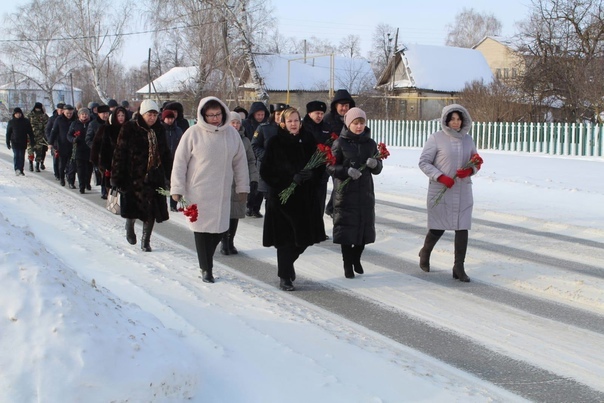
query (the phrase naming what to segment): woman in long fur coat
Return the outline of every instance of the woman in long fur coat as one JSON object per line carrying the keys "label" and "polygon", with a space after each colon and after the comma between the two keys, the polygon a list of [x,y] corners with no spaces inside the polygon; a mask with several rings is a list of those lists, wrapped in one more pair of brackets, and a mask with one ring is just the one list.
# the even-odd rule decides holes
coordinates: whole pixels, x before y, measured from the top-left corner
{"label": "woman in long fur coat", "polygon": [[170,177],[172,166],[172,159],[170,150],[167,144],[164,130],[158,119],[159,108],[153,100],[144,100],[141,104],[137,117],[125,123],[120,130],[112,161],[111,172],[111,185],[119,189],[121,196],[121,216],[126,218],[126,237],[129,244],[137,243],[134,225],[136,219],[143,221],[143,229],[141,245],[143,251],[151,252],[150,238],[155,222],[160,223],[169,219],[166,197],[157,192],[157,188],[166,188],[166,179]]}

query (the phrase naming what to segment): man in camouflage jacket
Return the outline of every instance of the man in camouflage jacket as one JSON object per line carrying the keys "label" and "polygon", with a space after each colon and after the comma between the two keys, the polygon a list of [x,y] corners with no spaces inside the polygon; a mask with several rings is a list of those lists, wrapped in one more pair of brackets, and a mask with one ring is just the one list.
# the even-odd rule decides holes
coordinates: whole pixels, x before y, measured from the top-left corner
{"label": "man in camouflage jacket", "polygon": [[33,147],[29,143],[27,151],[28,152],[29,168],[30,172],[34,170],[33,162],[35,157],[35,171],[40,173],[40,169],[44,170],[45,168],[44,162],[48,146],[47,140],[45,134],[45,130],[49,117],[45,112],[42,103],[36,102],[34,107],[27,117],[30,121],[33,130],[35,143]]}

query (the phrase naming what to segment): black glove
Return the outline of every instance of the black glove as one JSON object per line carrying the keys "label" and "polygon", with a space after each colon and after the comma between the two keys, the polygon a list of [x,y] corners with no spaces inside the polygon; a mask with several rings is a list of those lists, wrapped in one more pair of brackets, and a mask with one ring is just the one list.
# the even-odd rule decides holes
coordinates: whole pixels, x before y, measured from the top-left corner
{"label": "black glove", "polygon": [[250,194],[256,194],[258,190],[258,182],[256,181],[251,181],[250,184]]}
{"label": "black glove", "polygon": [[11,149],[11,145],[9,144],[7,144],[7,148],[10,150]]}
{"label": "black glove", "polygon": [[312,178],[312,171],[310,170],[304,169],[294,175],[293,180],[296,184],[300,185],[303,182],[308,180]]}

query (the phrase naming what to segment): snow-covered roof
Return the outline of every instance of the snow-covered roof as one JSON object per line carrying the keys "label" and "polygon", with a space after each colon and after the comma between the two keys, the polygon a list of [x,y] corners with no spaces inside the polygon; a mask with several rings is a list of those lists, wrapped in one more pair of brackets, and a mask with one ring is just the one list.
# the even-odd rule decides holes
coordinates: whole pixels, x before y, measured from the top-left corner
{"label": "snow-covered roof", "polygon": [[[267,91],[326,91],[330,86],[330,56],[313,57],[313,55],[308,55],[305,60],[303,54],[259,54],[254,57],[257,68]],[[373,87],[377,80],[367,59],[361,58],[353,58],[338,56],[334,56],[334,88],[347,88],[351,93],[355,94],[368,87]],[[250,80],[241,87],[248,88],[254,88]],[[289,86],[288,83],[288,64],[289,66]]]}
{"label": "snow-covered roof", "polygon": [[[178,93],[192,87],[195,83],[197,72],[197,66],[193,66],[189,67],[175,67],[169,70],[169,71],[152,81],[151,92],[164,93]],[[145,94],[149,92],[149,85],[147,84],[136,92],[138,94]]]}
{"label": "snow-covered roof", "polygon": [[400,51],[400,56],[406,72],[403,77],[394,77],[397,79],[394,83],[395,88],[415,88],[419,90],[427,90],[441,92],[459,92],[463,90],[466,84],[475,81],[482,81],[486,86],[493,81],[493,74],[486,60],[481,52],[473,49],[444,46],[422,45],[412,44]]}

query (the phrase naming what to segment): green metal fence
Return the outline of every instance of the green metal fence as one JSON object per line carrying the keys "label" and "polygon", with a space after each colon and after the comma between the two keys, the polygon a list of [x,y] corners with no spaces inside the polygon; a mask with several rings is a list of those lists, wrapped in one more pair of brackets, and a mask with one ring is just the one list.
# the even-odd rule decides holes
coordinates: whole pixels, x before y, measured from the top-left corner
{"label": "green metal fence", "polygon": [[[604,156],[603,131],[603,125],[575,123],[521,123],[499,122],[473,122],[471,133],[478,149],[484,149],[570,156],[589,156],[600,157]],[[368,125],[372,131],[372,136],[376,141],[385,143],[390,146],[413,147],[422,147],[424,143],[430,134],[440,129],[440,121],[409,121],[369,120]]]}

